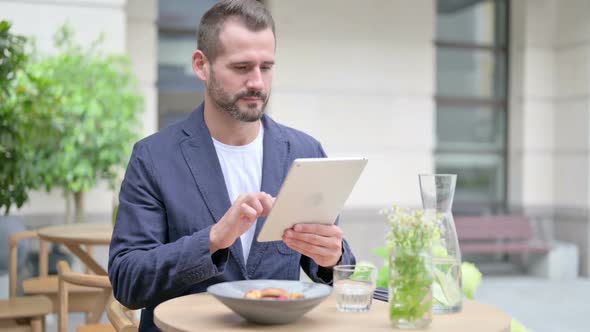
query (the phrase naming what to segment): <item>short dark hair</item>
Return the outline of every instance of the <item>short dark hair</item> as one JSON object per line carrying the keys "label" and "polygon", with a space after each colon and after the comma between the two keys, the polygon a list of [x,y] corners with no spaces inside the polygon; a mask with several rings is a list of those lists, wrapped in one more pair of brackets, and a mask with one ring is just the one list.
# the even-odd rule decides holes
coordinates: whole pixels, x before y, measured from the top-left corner
{"label": "short dark hair", "polygon": [[275,36],[275,26],[274,21],[270,13],[261,2],[254,0],[222,0],[209,9],[203,16],[200,22],[197,32],[197,46],[212,63],[223,50],[219,40],[219,36],[225,22],[231,18],[238,18],[250,31],[258,31],[270,28]]}

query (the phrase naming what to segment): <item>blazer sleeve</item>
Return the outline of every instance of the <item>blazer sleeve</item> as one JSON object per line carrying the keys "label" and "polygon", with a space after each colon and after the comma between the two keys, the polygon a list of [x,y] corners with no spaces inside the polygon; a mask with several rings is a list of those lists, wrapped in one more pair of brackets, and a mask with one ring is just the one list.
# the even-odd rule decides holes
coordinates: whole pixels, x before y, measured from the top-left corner
{"label": "blazer sleeve", "polygon": [[[312,259],[303,255],[301,257],[300,264],[305,273],[315,282],[328,284],[332,284],[333,280],[333,273],[332,268],[328,268],[317,265]],[[338,265],[354,265],[356,261],[355,257],[347,241],[343,238],[342,245],[342,255]],[[327,156],[321,145],[318,142],[317,153],[317,157],[323,158]],[[339,225],[339,217],[334,224]]]}
{"label": "blazer sleeve", "polygon": [[209,246],[210,242],[209,235],[211,226],[181,238],[174,242],[168,244],[168,224],[165,207],[162,202],[154,166],[147,146],[140,141],[134,148],[119,195],[119,206],[109,252],[109,275],[115,298],[125,306],[134,309],[152,306],[171,298],[178,296],[191,285],[222,274],[228,259],[229,249],[220,250],[211,256]]}

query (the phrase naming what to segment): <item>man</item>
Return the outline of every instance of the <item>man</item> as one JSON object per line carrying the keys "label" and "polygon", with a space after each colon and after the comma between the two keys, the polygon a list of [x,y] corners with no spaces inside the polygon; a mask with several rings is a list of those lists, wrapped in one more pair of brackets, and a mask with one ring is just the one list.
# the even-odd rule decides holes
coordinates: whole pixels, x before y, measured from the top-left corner
{"label": "man", "polygon": [[255,240],[293,160],[304,157],[326,157],[321,145],[313,138],[303,133],[276,123],[263,112],[270,94],[275,53],[274,21],[264,6],[254,0],[229,0],[220,2],[204,14],[198,30],[198,50],[193,53],[192,64],[196,75],[206,83],[205,101],[185,120],[142,140],[135,145],[120,193],[120,204],[110,249],[109,274],[115,297],[124,305],[133,309],[143,307],[140,330],[154,329],[153,308],[165,300],[187,294],[206,291],[208,286],[220,282],[245,279],[299,279],[300,266],[315,282],[331,283],[333,266],[337,264],[354,264],[354,257],[338,225],[300,224],[285,232],[282,241],[260,243]]}

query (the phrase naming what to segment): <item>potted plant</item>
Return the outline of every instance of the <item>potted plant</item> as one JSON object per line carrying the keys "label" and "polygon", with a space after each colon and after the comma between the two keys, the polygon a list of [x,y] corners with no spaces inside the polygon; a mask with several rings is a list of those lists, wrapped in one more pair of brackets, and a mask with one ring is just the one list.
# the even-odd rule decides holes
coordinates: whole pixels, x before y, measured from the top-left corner
{"label": "potted plant", "polygon": [[127,57],[120,55],[111,55],[103,53],[100,49],[103,38],[99,38],[86,48],[74,42],[74,35],[70,26],[64,25],[54,36],[57,54],[43,57],[33,62],[30,69],[33,73],[41,75],[51,82],[55,96],[60,102],[60,112],[53,120],[56,125],[55,139],[47,142],[41,149],[44,164],[44,182],[47,187],[60,187],[64,189],[67,208],[72,196],[74,201],[75,222],[81,222],[84,218],[84,193],[93,187],[99,179],[107,180],[113,189],[118,175],[127,163],[132,143],[137,139],[139,127],[138,115],[142,108],[143,100],[137,89],[136,80]]}
{"label": "potted plant", "polygon": [[29,169],[23,158],[24,151],[20,147],[26,140],[23,133],[18,126],[22,120],[15,108],[17,97],[15,79],[18,72],[23,70],[27,58],[25,54],[24,46],[26,41],[24,37],[10,34],[10,24],[6,21],[0,21],[0,99],[3,103],[0,103],[0,206],[7,215],[13,204],[20,208],[27,198],[27,189],[32,185],[27,175]]}
{"label": "potted plant", "polygon": [[[44,175],[46,163],[38,162],[45,158],[42,147],[48,142],[54,141],[56,129],[53,119],[58,117],[60,101],[52,91],[53,85],[41,75],[37,75],[28,69],[31,58],[26,38],[12,33],[10,22],[0,20],[0,101],[0,171],[0,242],[7,245],[9,236],[15,232],[24,231],[25,227],[18,217],[9,215],[13,207],[20,208],[28,199],[28,192],[44,187]],[[31,252],[27,242],[19,242],[18,265],[24,264],[27,259],[36,260],[35,253]],[[8,247],[0,251],[0,270],[8,270]]]}
{"label": "potted plant", "polygon": [[93,187],[99,179],[107,180],[114,189],[118,174],[127,161],[132,143],[138,136],[138,116],[144,102],[136,87],[136,81],[127,57],[119,55],[108,55],[100,51],[102,38],[97,39],[87,49],[74,42],[72,29],[66,25],[59,29],[55,36],[56,55],[35,58],[25,52],[26,38],[9,33],[10,24],[2,20],[0,27],[0,99],[4,101],[0,105],[0,206],[7,215],[12,206],[20,207],[28,198],[28,191],[43,188],[50,190],[55,187],[62,187],[66,194],[66,206],[73,196],[75,208],[75,221],[82,221],[84,216],[83,193]]}
{"label": "potted plant", "polygon": [[0,208],[7,216],[13,206],[20,207],[28,200],[28,191],[38,189],[43,186],[43,165],[35,162],[43,157],[38,148],[53,140],[51,134],[55,132],[53,118],[59,113],[59,99],[54,96],[50,82],[42,76],[36,75],[28,70],[28,65],[30,57],[25,50],[26,41],[24,37],[15,35],[10,32],[10,24],[6,21],[0,21],[0,101],[0,164]]}

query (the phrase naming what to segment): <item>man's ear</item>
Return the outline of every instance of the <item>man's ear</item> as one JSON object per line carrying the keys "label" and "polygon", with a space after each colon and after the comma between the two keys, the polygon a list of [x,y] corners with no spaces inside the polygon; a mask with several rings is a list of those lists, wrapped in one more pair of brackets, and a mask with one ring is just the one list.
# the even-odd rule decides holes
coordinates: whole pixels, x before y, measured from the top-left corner
{"label": "man's ear", "polygon": [[202,51],[197,50],[193,53],[192,60],[192,64],[193,70],[199,79],[206,82],[208,80],[210,63]]}

